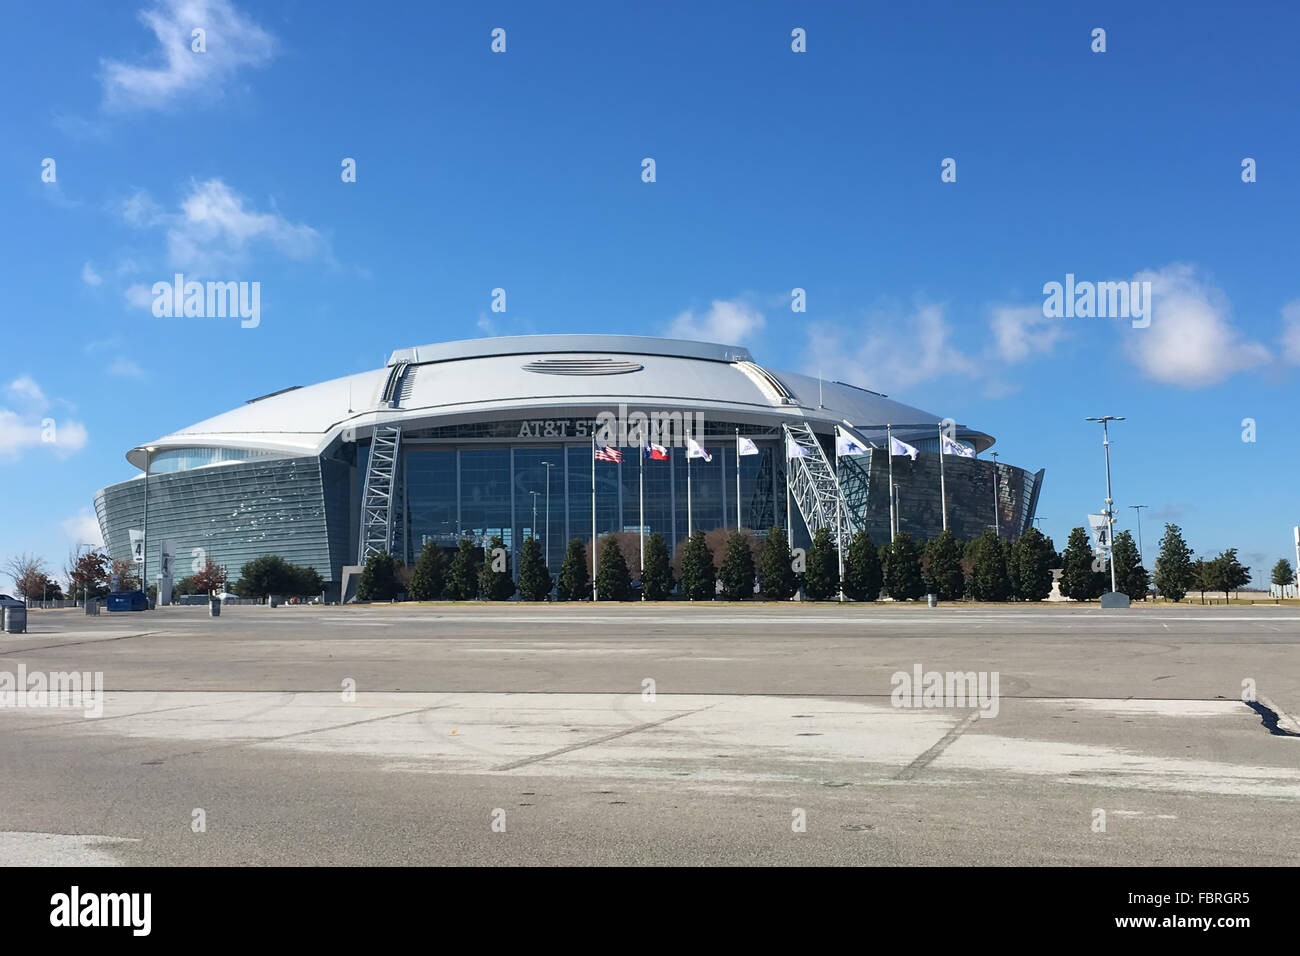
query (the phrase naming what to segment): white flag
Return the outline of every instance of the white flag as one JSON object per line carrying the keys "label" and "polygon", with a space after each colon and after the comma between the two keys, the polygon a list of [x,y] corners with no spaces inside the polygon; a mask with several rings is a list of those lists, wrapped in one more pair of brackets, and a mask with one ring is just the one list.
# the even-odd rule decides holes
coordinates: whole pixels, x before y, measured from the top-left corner
{"label": "white flag", "polygon": [[132,551],[132,559],[135,564],[143,564],[144,560],[144,531],[136,529],[129,529],[129,534]]}
{"label": "white flag", "polygon": [[744,437],[738,437],[738,454],[742,456],[755,455],[759,454],[759,449],[753,441]]}
{"label": "white flag", "polygon": [[787,436],[786,449],[787,460],[807,456],[811,453],[801,446],[792,438]]}
{"label": "white flag", "polygon": [[945,435],[941,435],[941,445],[943,453],[953,455],[970,458],[975,458],[975,451],[971,448],[952,439]]}
{"label": "white flag", "polygon": [[693,439],[687,439],[687,459],[698,458],[702,458],[707,462],[711,462],[712,456],[697,442]]}
{"label": "white flag", "polygon": [[863,445],[850,435],[843,431],[840,427],[836,425],[836,447],[837,455],[841,457],[860,456],[867,453]]}
{"label": "white flag", "polygon": [[891,456],[906,455],[915,461],[919,452],[917,448],[890,436],[890,452]]}

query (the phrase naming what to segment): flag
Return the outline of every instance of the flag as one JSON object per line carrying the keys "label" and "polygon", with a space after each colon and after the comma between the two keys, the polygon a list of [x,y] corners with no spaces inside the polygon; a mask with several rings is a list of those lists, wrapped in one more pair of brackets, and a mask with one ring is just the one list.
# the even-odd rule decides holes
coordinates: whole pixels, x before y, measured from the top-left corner
{"label": "flag", "polygon": [[839,457],[858,456],[866,454],[866,449],[855,439],[836,425],[836,452]]}
{"label": "flag", "polygon": [[643,457],[647,459],[659,461],[668,461],[670,458],[669,453],[667,448],[661,445],[650,443],[646,443],[643,448]]}
{"label": "flag", "polygon": [[956,441],[944,435],[940,435],[941,443],[942,453],[971,458],[975,458],[975,451],[967,446]]}
{"label": "flag", "polygon": [[918,449],[891,436],[890,439],[890,452],[891,456],[908,455],[914,462],[918,454]]}
{"label": "flag", "polygon": [[1110,547],[1109,522],[1107,515],[1103,514],[1088,514],[1089,526],[1094,545],[1094,550],[1108,551]]}
{"label": "flag", "polygon": [[791,437],[787,436],[786,449],[786,455],[787,459],[791,459],[808,456],[810,452],[801,446]]}
{"label": "flag", "polygon": [[711,462],[712,456],[697,442],[693,439],[687,439],[687,459],[702,458],[707,462]]}
{"label": "flag", "polygon": [[759,449],[753,441],[744,437],[738,437],[738,454],[742,456],[755,455],[759,454]]}
{"label": "flag", "polygon": [[594,460],[599,461],[615,463],[622,463],[622,455],[619,450],[611,447],[599,445],[595,447]]}

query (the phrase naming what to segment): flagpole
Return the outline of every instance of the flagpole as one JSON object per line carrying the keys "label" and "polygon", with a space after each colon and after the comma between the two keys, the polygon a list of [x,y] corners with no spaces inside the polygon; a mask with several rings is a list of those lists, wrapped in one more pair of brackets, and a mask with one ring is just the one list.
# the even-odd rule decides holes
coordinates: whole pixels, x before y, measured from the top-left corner
{"label": "flagpole", "polygon": [[741,528],[740,476],[740,460],[739,431],[737,426],[736,431],[736,451],[735,455],[736,469],[736,489],[737,531],[739,532]]}
{"label": "flagpole", "polygon": [[639,522],[640,544],[640,572],[642,581],[641,600],[645,601],[644,580],[644,559],[645,537],[644,506],[644,461],[646,448],[643,444],[640,450],[639,465]]}
{"label": "flagpole", "polygon": [[595,459],[596,445],[594,435],[592,439],[591,484],[592,522],[592,563],[593,567],[592,588],[592,599],[594,603],[598,600],[598,595],[596,583],[597,561],[596,489],[595,471]]}
{"label": "flagpole", "polygon": [[941,497],[941,504],[943,523],[943,530],[947,531],[946,500],[946,490],[944,472],[944,459],[945,455],[943,429],[942,423],[938,425],[939,433],[940,459]]}
{"label": "flagpole", "polygon": [[691,464],[692,458],[688,447],[687,459],[688,511],[688,541],[693,535],[693,521],[691,501]]}
{"label": "flagpole", "polygon": [[844,601],[843,582],[844,569],[843,562],[842,496],[842,491],[839,487],[840,455],[839,428],[837,424],[834,435],[836,451],[835,476],[837,484],[837,551],[839,583],[838,593],[840,602]]}
{"label": "flagpole", "polygon": [[895,520],[894,487],[892,473],[892,460],[893,456],[892,439],[892,425],[887,423],[887,446],[889,465],[889,499],[891,534],[891,544],[896,536]]}

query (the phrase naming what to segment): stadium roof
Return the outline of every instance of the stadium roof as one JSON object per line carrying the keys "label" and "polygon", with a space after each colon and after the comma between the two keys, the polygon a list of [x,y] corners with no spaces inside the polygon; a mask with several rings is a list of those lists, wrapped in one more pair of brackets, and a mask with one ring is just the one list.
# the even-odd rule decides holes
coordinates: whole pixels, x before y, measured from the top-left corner
{"label": "stadium roof", "polygon": [[[577,417],[597,408],[615,410],[621,404],[642,408],[702,412],[706,419],[761,422],[788,418],[808,421],[822,431],[845,419],[866,433],[893,423],[901,437],[925,437],[942,417],[896,401],[868,389],[794,373],[770,371],[754,362],[748,350],[738,346],[626,335],[566,334],[487,338],[418,346],[394,351],[386,367],[307,386],[282,388],[149,443],[156,450],[193,446],[244,448],[303,455],[321,452],[344,427],[363,433],[378,422],[397,421],[424,426],[505,417]],[[957,433],[981,451],[993,444],[991,436],[959,426]],[[134,448],[126,456],[133,465],[144,468],[145,448]]]}

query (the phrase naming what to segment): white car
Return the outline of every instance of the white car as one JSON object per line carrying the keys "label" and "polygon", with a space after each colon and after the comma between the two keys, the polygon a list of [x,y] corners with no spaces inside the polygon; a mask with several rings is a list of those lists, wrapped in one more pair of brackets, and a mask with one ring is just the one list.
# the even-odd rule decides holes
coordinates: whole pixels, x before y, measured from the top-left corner
{"label": "white car", "polygon": [[24,602],[6,594],[0,594],[0,607],[24,607],[26,606]]}

